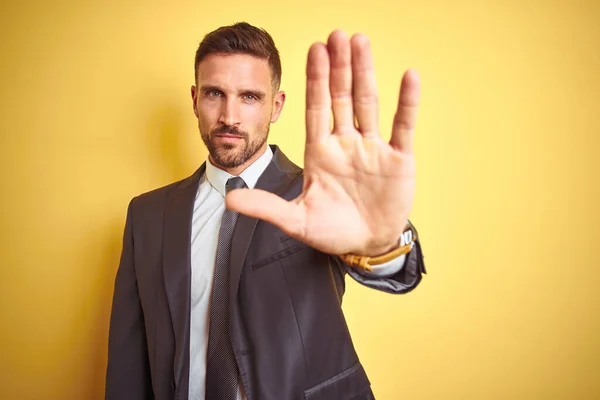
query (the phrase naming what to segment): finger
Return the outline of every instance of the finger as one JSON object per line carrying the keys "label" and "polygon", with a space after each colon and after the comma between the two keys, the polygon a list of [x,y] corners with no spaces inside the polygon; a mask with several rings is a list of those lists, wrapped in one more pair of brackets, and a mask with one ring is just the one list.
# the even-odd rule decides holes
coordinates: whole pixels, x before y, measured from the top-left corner
{"label": "finger", "polygon": [[352,98],[352,75],[350,42],[346,34],[340,30],[335,30],[329,37],[327,46],[331,60],[330,87],[332,107],[334,123],[334,133],[343,133],[354,130],[354,114]]}
{"label": "finger", "polygon": [[304,220],[304,214],[303,209],[296,203],[287,201],[276,195],[267,191],[259,189],[236,189],[227,194],[225,199],[227,208],[231,209],[247,216],[260,219],[270,223],[276,226],[289,235],[297,238],[301,238],[303,234]]}
{"label": "finger", "polygon": [[305,118],[307,134],[306,143],[316,142],[330,134],[330,125],[331,99],[329,89],[329,76],[330,68],[329,57],[326,46],[322,43],[315,43],[310,48],[308,54],[306,76],[307,74],[306,97],[306,113]]}
{"label": "finger", "polygon": [[356,116],[359,130],[365,137],[379,137],[378,120],[378,98],[373,59],[369,41],[367,36],[357,34],[352,37],[351,43],[352,57],[353,97],[354,112]]}
{"label": "finger", "polygon": [[397,111],[394,118],[390,145],[400,151],[409,153],[412,152],[415,125],[420,97],[420,79],[418,74],[415,70],[409,69],[404,75],[402,80]]}

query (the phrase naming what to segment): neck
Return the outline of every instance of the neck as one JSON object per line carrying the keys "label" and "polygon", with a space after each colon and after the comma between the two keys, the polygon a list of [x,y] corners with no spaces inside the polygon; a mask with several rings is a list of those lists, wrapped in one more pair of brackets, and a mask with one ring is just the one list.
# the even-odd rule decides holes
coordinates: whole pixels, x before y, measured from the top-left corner
{"label": "neck", "polygon": [[209,158],[212,164],[220,169],[221,169],[234,176],[238,176],[247,168],[251,165],[264,154],[266,150],[268,145],[266,141],[265,141],[264,145],[250,158],[247,161],[240,165],[235,167],[229,168],[224,167],[216,163],[213,158],[209,154]]}

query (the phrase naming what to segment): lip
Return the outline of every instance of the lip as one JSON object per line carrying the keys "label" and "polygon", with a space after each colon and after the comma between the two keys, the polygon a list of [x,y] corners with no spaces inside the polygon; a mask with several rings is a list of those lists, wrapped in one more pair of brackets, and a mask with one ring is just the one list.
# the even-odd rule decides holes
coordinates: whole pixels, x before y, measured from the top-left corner
{"label": "lip", "polygon": [[231,134],[217,134],[216,137],[224,139],[228,139],[232,140],[237,139],[242,139],[242,136]]}

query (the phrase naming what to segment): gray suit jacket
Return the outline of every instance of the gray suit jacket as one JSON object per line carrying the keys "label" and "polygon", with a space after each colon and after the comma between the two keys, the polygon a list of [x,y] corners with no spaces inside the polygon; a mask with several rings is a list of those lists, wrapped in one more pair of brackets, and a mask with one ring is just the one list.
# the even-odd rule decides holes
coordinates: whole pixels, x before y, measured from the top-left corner
{"label": "gray suit jacket", "polygon": [[[342,264],[337,257],[322,253],[288,236],[271,224],[241,215],[233,236],[231,266],[231,331],[234,350],[248,400],[365,400],[374,398],[369,381],[354,349],[341,307],[346,272],[363,285],[392,293],[406,293],[418,285],[425,270],[419,242],[407,257],[403,269],[394,276],[383,278],[369,278]],[[110,326],[105,398],[113,400],[188,400],[191,283],[190,240],[192,209],[200,178],[204,171],[204,164],[191,177],[134,198],[129,204],[120,263],[116,277]],[[272,146],[275,156],[255,186],[290,200],[301,194],[303,183],[302,169],[292,163],[276,146]]]}

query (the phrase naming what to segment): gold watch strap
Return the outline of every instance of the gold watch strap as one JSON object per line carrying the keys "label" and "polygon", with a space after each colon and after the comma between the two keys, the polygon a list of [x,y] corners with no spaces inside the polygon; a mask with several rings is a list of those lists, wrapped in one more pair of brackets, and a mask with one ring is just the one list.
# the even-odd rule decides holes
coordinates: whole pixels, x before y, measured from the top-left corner
{"label": "gold watch strap", "polygon": [[412,250],[415,240],[417,239],[415,231],[410,223],[407,223],[407,229],[403,233],[399,241],[399,247],[396,248],[385,254],[379,256],[373,257],[357,255],[349,253],[338,256],[346,263],[351,266],[360,268],[370,272],[372,271],[372,266],[382,264],[390,261],[402,255],[408,254]]}

